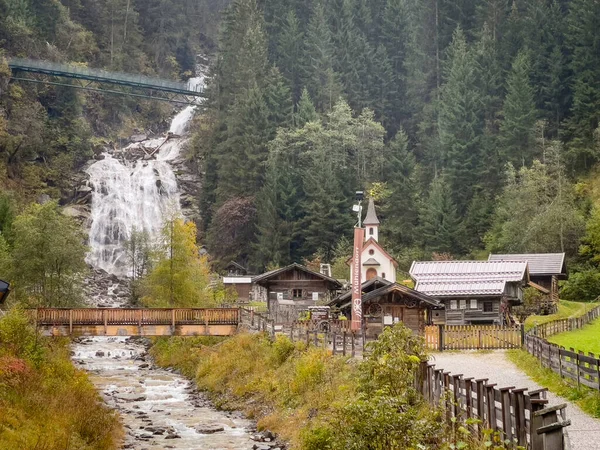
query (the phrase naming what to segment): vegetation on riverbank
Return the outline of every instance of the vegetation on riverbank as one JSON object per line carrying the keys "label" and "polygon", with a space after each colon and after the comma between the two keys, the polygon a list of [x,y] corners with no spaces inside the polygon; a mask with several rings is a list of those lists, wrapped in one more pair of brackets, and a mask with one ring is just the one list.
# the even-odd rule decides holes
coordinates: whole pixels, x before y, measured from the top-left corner
{"label": "vegetation on riverbank", "polygon": [[379,340],[371,346],[371,354],[362,361],[331,355],[328,351],[314,347],[306,348],[304,343],[292,343],[287,337],[279,336],[273,343],[264,335],[241,334],[213,345],[214,340],[206,341],[202,338],[156,339],[151,351],[158,364],[177,366],[186,376],[194,376],[199,388],[206,390],[218,407],[242,410],[258,421],[258,427],[270,429],[288,442],[291,449],[317,450],[436,448],[462,448],[466,449],[495,448],[496,444],[473,441],[465,427],[458,426],[455,435],[447,429],[440,411],[433,408],[421,398],[413,386],[414,374],[425,353],[422,339],[413,335],[407,328],[400,324],[383,332]]}
{"label": "vegetation on riverbank", "polygon": [[600,392],[583,386],[579,388],[568,380],[560,377],[560,375],[547,368],[541,366],[538,359],[528,353],[523,349],[506,351],[508,358],[520,369],[533,379],[537,383],[547,388],[552,392],[576,404],[586,413],[594,417],[600,417]]}
{"label": "vegetation on riverbank", "polygon": [[528,331],[535,326],[557,320],[569,318],[578,317],[584,314],[588,311],[598,306],[598,303],[587,303],[573,301],[561,300],[558,305],[558,311],[556,314],[544,315],[530,315],[525,321],[525,329]]}
{"label": "vegetation on riverbank", "polygon": [[563,346],[568,349],[573,348],[578,351],[591,352],[597,355],[600,355],[600,342],[598,338],[600,335],[600,320],[596,320],[579,329],[550,336],[547,340],[558,345]]}
{"label": "vegetation on riverbank", "polygon": [[14,310],[0,320],[0,447],[4,450],[39,449],[50,450],[108,450],[117,449],[123,431],[117,415],[101,403],[101,399],[84,372],[76,369],[70,360],[68,340],[46,339],[39,336],[21,312]]}

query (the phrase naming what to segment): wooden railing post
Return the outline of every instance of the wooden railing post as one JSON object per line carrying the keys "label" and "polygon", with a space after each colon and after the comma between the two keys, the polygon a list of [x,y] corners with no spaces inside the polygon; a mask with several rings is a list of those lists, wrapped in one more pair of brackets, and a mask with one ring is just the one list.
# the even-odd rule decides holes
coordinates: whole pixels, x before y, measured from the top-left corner
{"label": "wooden railing post", "polygon": [[175,309],[171,309],[171,328],[172,326],[171,334],[174,335],[175,335],[175,328],[176,324],[175,315]]}
{"label": "wooden railing post", "polygon": [[69,335],[72,335],[73,331],[73,311],[71,308],[69,311]]}
{"label": "wooden railing post", "polygon": [[107,320],[108,322],[107,316],[107,312],[108,311],[104,310],[102,312],[103,319],[104,331],[104,335],[107,335],[107,324],[108,326]]}

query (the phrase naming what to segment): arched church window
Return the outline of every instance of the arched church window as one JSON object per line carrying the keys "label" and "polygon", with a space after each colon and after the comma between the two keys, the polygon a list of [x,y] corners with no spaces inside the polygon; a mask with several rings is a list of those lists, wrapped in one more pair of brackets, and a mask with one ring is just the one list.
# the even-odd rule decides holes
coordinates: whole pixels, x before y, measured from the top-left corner
{"label": "arched church window", "polygon": [[369,234],[372,235],[374,234],[374,230],[371,226],[369,229]]}

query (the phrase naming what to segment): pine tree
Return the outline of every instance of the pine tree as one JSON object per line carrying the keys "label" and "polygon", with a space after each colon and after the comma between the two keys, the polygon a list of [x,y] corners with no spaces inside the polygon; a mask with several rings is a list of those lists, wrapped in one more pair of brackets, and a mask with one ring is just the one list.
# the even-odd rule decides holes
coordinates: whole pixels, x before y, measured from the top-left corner
{"label": "pine tree", "polygon": [[286,17],[283,23],[280,37],[277,41],[277,58],[276,63],[279,66],[283,76],[287,79],[292,92],[294,101],[298,100],[300,96],[302,87],[302,68],[301,63],[303,51],[304,34],[301,29],[301,25],[294,11],[290,11]]}
{"label": "pine tree", "polygon": [[443,176],[438,176],[431,184],[428,198],[423,204],[419,213],[420,233],[423,247],[433,252],[440,252],[458,254],[462,252],[461,242],[463,238],[463,231],[458,210],[451,197],[451,190],[450,186],[446,181]]}
{"label": "pine tree", "polygon": [[572,55],[570,67],[573,74],[572,80],[573,100],[567,127],[570,140],[567,157],[570,166],[576,168],[587,168],[592,163],[598,160],[599,156],[594,150],[594,133],[600,122],[600,41],[598,37],[598,25],[600,21],[600,4],[593,0],[572,0],[568,11],[566,36],[568,47]]}
{"label": "pine tree", "polygon": [[269,111],[268,124],[271,130],[270,137],[274,137],[276,128],[290,126],[293,121],[293,114],[294,112],[291,93],[286,79],[281,74],[276,66],[273,66],[266,81],[265,96],[266,105]]}
{"label": "pine tree", "polygon": [[452,193],[452,197],[461,215],[465,213],[472,194],[472,189],[482,178],[483,164],[480,147],[483,130],[483,123],[481,111],[482,100],[478,90],[474,88],[478,81],[475,59],[472,51],[468,48],[463,31],[459,28],[455,33],[452,43],[448,51],[448,60],[446,64],[445,74],[446,82],[442,88],[439,118],[440,142],[445,155],[445,161],[447,181]]}
{"label": "pine tree", "polygon": [[334,71],[333,64],[333,44],[323,5],[319,1],[315,6],[307,29],[306,42],[303,65],[303,84],[308,89],[317,111],[327,111],[331,109],[339,96],[340,90],[337,80],[337,75]]}
{"label": "pine tree", "polygon": [[529,80],[530,67],[529,56],[526,51],[520,51],[514,61],[507,82],[507,93],[504,103],[502,113],[503,118],[500,128],[500,149],[503,160],[511,162],[514,166],[528,165],[533,161],[535,148],[534,126],[536,119],[536,112],[534,98],[534,93]]}
{"label": "pine tree", "polygon": [[319,117],[313,104],[307,89],[304,88],[296,108],[296,112],[294,116],[294,125],[299,128],[303,128],[306,123],[311,122],[317,121]]}

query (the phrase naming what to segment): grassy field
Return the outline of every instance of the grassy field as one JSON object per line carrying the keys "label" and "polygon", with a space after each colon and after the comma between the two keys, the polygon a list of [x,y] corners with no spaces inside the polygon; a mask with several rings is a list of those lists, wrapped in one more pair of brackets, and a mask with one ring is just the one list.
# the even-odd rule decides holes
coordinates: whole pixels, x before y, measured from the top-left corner
{"label": "grassy field", "polygon": [[528,317],[525,322],[525,329],[527,331],[535,326],[555,320],[581,316],[590,310],[599,305],[599,303],[586,303],[561,300],[558,306],[558,312],[555,314],[542,316],[534,315]]}
{"label": "grassy field", "polygon": [[549,337],[547,341],[563,346],[568,349],[573,348],[578,351],[591,352],[596,355],[600,355],[600,320],[596,320],[578,330],[557,334]]}
{"label": "grassy field", "polygon": [[538,359],[528,353],[524,350],[507,350],[508,358],[518,367],[539,384],[547,388],[552,392],[565,398],[577,404],[586,413],[594,417],[600,417],[600,392],[583,386],[578,388],[567,380],[560,377],[560,375],[547,368],[541,366]]}

